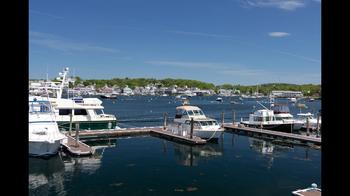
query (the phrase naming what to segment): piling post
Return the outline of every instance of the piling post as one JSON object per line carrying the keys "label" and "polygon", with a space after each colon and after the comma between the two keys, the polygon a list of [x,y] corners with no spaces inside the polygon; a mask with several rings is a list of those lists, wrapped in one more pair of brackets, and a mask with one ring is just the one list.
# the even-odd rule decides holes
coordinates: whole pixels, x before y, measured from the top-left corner
{"label": "piling post", "polygon": [[190,134],[190,138],[192,139],[193,138],[193,134],[194,124],[193,118],[191,118],[191,122],[190,125],[191,123]]}
{"label": "piling post", "polygon": [[235,121],[235,111],[232,111],[233,115],[232,121],[232,125],[234,125]]}
{"label": "piling post", "polygon": [[165,130],[167,126],[167,115],[169,114],[165,113],[163,115],[163,121],[164,119],[163,126],[164,131]]}
{"label": "piling post", "polygon": [[319,135],[319,128],[320,130],[319,124],[320,116],[318,112],[317,117],[317,138]]}
{"label": "piling post", "polygon": [[222,123],[221,127],[224,127],[224,112],[222,112],[221,115],[221,125]]}
{"label": "piling post", "polygon": [[75,127],[76,131],[75,135],[76,139],[76,146],[79,146],[79,124],[80,126],[79,122],[76,122]]}
{"label": "piling post", "polygon": [[72,124],[72,113],[70,113],[70,119],[69,132],[69,136],[71,136]]}
{"label": "piling post", "polygon": [[306,124],[307,123],[306,127],[307,125],[306,130],[307,128],[307,136],[309,136],[309,129],[310,127],[309,122],[309,118],[305,119],[307,120]]}

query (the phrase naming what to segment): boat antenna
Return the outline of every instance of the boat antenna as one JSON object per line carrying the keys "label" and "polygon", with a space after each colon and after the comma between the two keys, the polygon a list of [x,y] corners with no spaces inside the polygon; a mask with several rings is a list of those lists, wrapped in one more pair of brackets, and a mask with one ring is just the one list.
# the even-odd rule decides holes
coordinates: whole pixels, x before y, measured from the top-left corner
{"label": "boat antenna", "polygon": [[268,108],[266,107],[258,101],[255,101],[264,108],[268,110]]}
{"label": "boat antenna", "polygon": [[61,83],[61,84],[57,93],[57,98],[60,99],[61,97],[64,85],[67,83],[66,78],[66,77],[68,73],[69,69],[70,68],[66,67],[63,72],[63,73],[60,72],[59,74],[60,78],[59,76]]}

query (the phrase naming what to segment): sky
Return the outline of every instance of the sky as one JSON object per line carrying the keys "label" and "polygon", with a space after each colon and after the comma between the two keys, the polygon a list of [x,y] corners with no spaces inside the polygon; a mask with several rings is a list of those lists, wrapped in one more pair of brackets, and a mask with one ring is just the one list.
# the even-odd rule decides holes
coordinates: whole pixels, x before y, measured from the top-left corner
{"label": "sky", "polygon": [[64,67],[70,67],[70,75],[79,76],[83,79],[144,78],[153,78],[160,79],[169,78],[190,79],[213,83],[216,85],[227,84],[253,85],[267,83],[320,84],[321,80],[321,0],[101,0],[51,0],[29,0],[29,79],[55,78]]}

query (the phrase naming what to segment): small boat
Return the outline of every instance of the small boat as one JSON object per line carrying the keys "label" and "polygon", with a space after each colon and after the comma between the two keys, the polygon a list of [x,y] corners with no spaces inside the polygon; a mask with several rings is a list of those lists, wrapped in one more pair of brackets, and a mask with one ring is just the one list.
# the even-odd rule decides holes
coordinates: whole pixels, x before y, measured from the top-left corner
{"label": "small boat", "polygon": [[33,97],[29,97],[29,156],[49,156],[57,154],[60,147],[61,143],[67,142],[67,137],[59,131],[57,122],[55,120],[55,116],[52,111],[50,103],[47,98],[46,101],[44,98],[40,99]]}
{"label": "small boat", "polygon": [[293,97],[288,99],[290,100],[289,101],[293,103],[296,103],[297,101],[297,99]]}
{"label": "small boat", "polygon": [[104,94],[99,96],[102,98],[105,99],[117,99],[117,95],[115,94]]}
{"label": "small boat", "polygon": [[317,124],[317,118],[314,118],[314,115],[309,112],[307,113],[299,113],[297,114],[298,118],[296,120],[294,129],[306,130],[307,128],[307,124],[309,121],[309,128],[312,130],[317,130],[318,127],[321,127],[321,118]]}
{"label": "small boat", "polygon": [[219,97],[215,100],[218,102],[223,102],[223,99],[220,97]]}
{"label": "small boat", "polygon": [[317,184],[313,183],[311,186],[311,187],[304,189],[299,189],[295,191],[292,192],[293,195],[298,196],[321,196],[321,189],[317,188]]}
{"label": "small boat", "polygon": [[216,140],[223,134],[224,130],[215,119],[209,118],[205,115],[201,109],[196,106],[184,105],[176,107],[176,114],[173,122],[168,125],[168,130],[176,134],[180,135],[185,136],[190,134],[191,126],[191,119],[193,119],[193,135],[205,139],[212,140]]}

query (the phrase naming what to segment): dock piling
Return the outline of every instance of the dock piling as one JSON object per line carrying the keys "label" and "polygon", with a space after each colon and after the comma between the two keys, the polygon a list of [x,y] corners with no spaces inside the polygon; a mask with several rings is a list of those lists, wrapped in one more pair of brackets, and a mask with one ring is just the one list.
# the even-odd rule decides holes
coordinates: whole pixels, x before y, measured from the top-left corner
{"label": "dock piling", "polygon": [[307,128],[306,126],[307,132],[307,136],[309,136],[309,129],[310,127],[309,118],[306,119],[307,123],[306,121],[307,125]]}
{"label": "dock piling", "polygon": [[69,136],[71,136],[72,124],[72,113],[70,113],[70,119],[69,132]]}
{"label": "dock piling", "polygon": [[163,129],[165,130],[167,126],[167,115],[169,114],[165,113],[163,115],[164,124],[163,122]]}
{"label": "dock piling", "polygon": [[224,112],[222,112],[221,115],[221,127],[225,126],[224,125]]}
{"label": "dock piling", "polygon": [[232,122],[233,126],[235,122],[235,111],[232,111],[233,115]]}
{"label": "dock piling", "polygon": [[317,117],[317,136],[319,136],[319,131],[320,127],[319,124],[320,116],[318,112]]}
{"label": "dock piling", "polygon": [[194,124],[193,118],[191,118],[191,123],[190,136],[191,140],[193,138],[193,134]]}
{"label": "dock piling", "polygon": [[76,146],[79,146],[79,124],[77,121],[75,125],[76,133],[75,132],[76,139]]}

